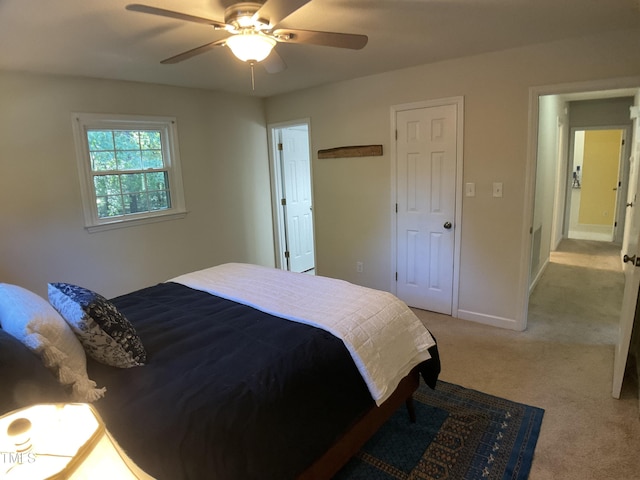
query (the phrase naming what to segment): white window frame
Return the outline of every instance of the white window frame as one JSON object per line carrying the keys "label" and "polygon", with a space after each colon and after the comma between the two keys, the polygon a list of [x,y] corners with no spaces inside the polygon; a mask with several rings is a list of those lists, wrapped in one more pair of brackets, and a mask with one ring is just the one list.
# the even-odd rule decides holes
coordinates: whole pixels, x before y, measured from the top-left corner
{"label": "white window frame", "polygon": [[[111,114],[74,113],[72,121],[85,222],[85,228],[90,232],[102,231],[110,229],[175,219],[185,217],[187,212],[185,205],[178,145],[177,122],[175,117],[146,116]],[[87,136],[87,131],[95,129],[114,130],[137,130],[152,129],[161,131],[163,158],[167,168],[171,207],[167,209],[149,212],[142,212],[107,218],[99,218],[98,213]]]}

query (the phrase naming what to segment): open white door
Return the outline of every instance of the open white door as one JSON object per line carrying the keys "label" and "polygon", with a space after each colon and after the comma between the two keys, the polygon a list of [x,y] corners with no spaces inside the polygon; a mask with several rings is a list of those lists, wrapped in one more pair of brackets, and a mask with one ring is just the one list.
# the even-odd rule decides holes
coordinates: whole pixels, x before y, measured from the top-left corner
{"label": "open white door", "polygon": [[635,315],[640,285],[640,208],[638,194],[640,190],[640,152],[639,107],[635,105],[632,109],[632,116],[634,127],[632,154],[630,160],[630,168],[628,198],[628,205],[625,224],[625,232],[623,243],[625,285],[620,320],[618,341],[615,352],[612,395],[616,398],[620,397]]}
{"label": "open white door", "polygon": [[269,125],[269,134],[274,232],[277,268],[298,272],[315,273],[314,225],[312,207],[312,195],[310,129],[308,119]]}
{"label": "open white door", "polygon": [[315,267],[314,248],[314,239],[312,215],[312,203],[310,173],[310,154],[308,132],[306,125],[301,125],[282,129],[281,134],[284,196],[285,202],[284,208],[285,212],[290,270],[294,272],[303,272],[311,270]]}

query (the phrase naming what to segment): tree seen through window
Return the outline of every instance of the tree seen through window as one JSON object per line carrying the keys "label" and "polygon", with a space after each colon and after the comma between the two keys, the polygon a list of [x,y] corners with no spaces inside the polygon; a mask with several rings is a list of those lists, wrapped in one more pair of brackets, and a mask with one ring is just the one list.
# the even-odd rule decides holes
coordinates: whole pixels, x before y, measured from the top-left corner
{"label": "tree seen through window", "polygon": [[87,130],[87,138],[97,205],[98,218],[108,218],[167,209],[171,208],[171,199],[169,191],[168,173],[163,157],[161,132],[157,130],[97,130]]}

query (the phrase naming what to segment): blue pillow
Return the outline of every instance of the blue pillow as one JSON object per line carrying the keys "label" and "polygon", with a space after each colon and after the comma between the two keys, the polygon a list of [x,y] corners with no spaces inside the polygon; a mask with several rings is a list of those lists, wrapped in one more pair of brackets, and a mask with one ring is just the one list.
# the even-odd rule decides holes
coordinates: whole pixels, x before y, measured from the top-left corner
{"label": "blue pillow", "polygon": [[100,362],[114,367],[125,368],[144,365],[147,358],[147,354],[140,338],[131,324],[126,318],[110,301],[98,294],[88,289],[75,285],[64,283],[49,283],[48,288],[49,302],[64,318],[78,337],[88,355]]}

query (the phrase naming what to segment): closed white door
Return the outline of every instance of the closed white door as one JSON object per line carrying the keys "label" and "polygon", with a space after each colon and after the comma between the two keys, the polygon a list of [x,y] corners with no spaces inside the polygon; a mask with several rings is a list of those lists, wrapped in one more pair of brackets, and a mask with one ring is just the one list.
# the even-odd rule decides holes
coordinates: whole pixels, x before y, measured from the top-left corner
{"label": "closed white door", "polygon": [[397,111],[396,116],[397,140],[396,144],[397,184],[397,263],[397,295],[410,306],[446,314],[452,314],[455,227],[456,174],[457,156],[457,113],[456,104]]}
{"label": "closed white door", "polygon": [[281,129],[281,149],[283,197],[283,205],[286,227],[286,239],[289,262],[289,270],[296,272],[305,272],[315,268],[311,186],[310,167],[310,153],[308,131],[306,124]]}

